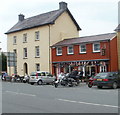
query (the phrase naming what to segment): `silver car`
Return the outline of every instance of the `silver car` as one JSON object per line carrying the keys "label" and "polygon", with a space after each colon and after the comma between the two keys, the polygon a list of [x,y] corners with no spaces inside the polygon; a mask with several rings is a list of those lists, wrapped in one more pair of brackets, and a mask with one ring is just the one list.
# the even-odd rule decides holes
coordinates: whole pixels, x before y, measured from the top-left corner
{"label": "silver car", "polygon": [[48,83],[46,84],[50,83],[49,84],[52,83],[54,82],[55,76],[54,76],[48,72],[42,71],[38,71],[36,72],[32,72],[30,75],[29,83],[32,85],[34,85],[36,83],[39,85],[41,85],[45,83]]}

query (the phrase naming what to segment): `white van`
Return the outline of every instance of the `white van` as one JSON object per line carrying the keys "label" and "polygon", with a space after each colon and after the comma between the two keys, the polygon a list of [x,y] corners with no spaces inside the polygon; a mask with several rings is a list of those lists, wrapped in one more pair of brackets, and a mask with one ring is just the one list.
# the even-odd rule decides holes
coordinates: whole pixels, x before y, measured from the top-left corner
{"label": "white van", "polygon": [[36,82],[38,85],[42,85],[44,83],[49,83],[49,84],[54,82],[55,78],[55,76],[54,76],[48,72],[40,71],[36,71],[38,72],[32,72],[30,75],[29,83],[32,85],[34,85]]}

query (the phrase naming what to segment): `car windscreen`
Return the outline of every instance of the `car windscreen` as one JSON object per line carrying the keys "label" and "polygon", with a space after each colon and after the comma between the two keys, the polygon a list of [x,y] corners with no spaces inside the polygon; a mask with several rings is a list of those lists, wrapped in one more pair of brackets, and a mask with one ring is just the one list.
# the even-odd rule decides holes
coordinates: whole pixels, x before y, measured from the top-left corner
{"label": "car windscreen", "polygon": [[29,75],[32,76],[51,76],[53,75],[47,72],[39,72],[41,73],[35,72],[33,72]]}
{"label": "car windscreen", "polygon": [[46,71],[46,76],[54,77],[53,76],[51,73],[47,72]]}
{"label": "car windscreen", "polygon": [[32,76],[45,76],[45,73],[43,72],[39,73],[35,72],[33,72],[29,75]]}
{"label": "car windscreen", "polygon": [[36,72],[33,72],[29,75],[32,76],[36,76]]}
{"label": "car windscreen", "polygon": [[39,76],[46,76],[45,72],[42,72],[37,74],[39,74]]}
{"label": "car windscreen", "polygon": [[107,77],[109,73],[100,73],[96,75],[95,78],[103,78],[103,79]]}

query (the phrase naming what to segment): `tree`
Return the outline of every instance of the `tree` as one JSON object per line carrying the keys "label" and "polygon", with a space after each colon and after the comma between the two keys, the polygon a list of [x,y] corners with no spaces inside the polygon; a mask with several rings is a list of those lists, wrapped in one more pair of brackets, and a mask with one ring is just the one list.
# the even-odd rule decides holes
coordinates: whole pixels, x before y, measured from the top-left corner
{"label": "tree", "polygon": [[[2,52],[0,56],[0,67],[1,67],[3,68],[0,68],[0,70],[5,71],[7,71],[7,56]],[[2,65],[3,66],[1,66],[1,65]]]}

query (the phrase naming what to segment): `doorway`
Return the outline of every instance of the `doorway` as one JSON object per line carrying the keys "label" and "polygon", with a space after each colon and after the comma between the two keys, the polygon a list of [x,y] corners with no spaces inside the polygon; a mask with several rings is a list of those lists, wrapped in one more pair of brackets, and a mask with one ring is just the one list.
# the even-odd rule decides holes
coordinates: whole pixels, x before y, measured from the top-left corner
{"label": "doorway", "polygon": [[95,66],[86,66],[85,70],[86,72],[86,76],[90,75],[89,76],[95,75],[96,69],[95,71]]}
{"label": "doorway", "polygon": [[27,74],[28,76],[28,67],[27,63],[24,63],[24,75]]}

